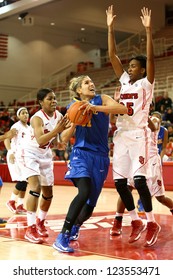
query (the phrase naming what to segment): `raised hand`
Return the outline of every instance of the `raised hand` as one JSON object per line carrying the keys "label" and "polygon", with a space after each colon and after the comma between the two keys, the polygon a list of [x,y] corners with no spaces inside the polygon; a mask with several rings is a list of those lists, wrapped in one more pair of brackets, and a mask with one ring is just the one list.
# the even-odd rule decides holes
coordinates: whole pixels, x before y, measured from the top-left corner
{"label": "raised hand", "polygon": [[114,20],[116,17],[116,15],[114,15],[113,5],[111,5],[111,7],[110,5],[106,11],[107,19],[107,25],[108,27],[113,25]]}
{"label": "raised hand", "polygon": [[97,106],[95,105],[94,105],[86,101],[84,104],[79,107],[79,111],[80,109],[84,109],[83,113],[84,115],[88,112],[90,111],[95,112],[96,111],[95,107]]}
{"label": "raised hand", "polygon": [[63,116],[57,124],[55,128],[55,129],[57,133],[61,133],[65,128],[66,127],[66,123],[67,119],[65,115],[64,118]]}
{"label": "raised hand", "polygon": [[147,8],[143,7],[141,10],[142,16],[140,16],[140,17],[142,21],[143,26],[146,28],[151,27],[151,10],[150,10]]}

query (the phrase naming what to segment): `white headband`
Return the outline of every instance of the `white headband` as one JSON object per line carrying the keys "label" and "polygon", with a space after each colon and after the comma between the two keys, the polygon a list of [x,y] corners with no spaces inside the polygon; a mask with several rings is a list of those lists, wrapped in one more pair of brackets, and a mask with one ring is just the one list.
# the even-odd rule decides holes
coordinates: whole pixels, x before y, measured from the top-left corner
{"label": "white headband", "polygon": [[27,108],[23,107],[19,108],[16,114],[18,118],[19,116],[21,111],[23,110],[27,110]]}

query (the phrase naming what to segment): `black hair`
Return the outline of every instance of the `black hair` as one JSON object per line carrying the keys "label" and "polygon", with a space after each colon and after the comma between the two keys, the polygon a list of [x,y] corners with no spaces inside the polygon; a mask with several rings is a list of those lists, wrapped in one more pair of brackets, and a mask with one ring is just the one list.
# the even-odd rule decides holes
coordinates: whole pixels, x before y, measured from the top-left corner
{"label": "black hair", "polygon": [[40,89],[37,93],[37,100],[39,104],[39,101],[41,101],[46,97],[48,93],[52,92],[54,91],[50,88],[44,88]]}
{"label": "black hair", "polygon": [[[144,68],[146,71],[146,65],[147,57],[144,55],[137,55],[139,56],[132,57],[129,61],[129,62],[133,60],[133,59],[139,61],[140,64],[142,68]],[[146,76],[146,72],[145,70],[144,77]]]}
{"label": "black hair", "polygon": [[158,115],[161,120],[162,120],[162,116],[160,112],[158,111],[154,111],[154,113],[153,111],[151,115],[156,115],[154,114]]}

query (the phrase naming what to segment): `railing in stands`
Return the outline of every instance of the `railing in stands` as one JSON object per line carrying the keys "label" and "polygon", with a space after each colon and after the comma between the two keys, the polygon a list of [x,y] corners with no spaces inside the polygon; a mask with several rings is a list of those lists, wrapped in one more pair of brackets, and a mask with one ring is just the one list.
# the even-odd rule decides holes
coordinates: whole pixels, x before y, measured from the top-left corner
{"label": "railing in stands", "polygon": [[[72,97],[67,89],[67,77],[69,73],[72,66],[73,65],[69,64],[55,72],[51,74],[48,78],[43,81],[43,87],[50,87],[55,89],[59,106],[64,106],[69,102]],[[145,53],[145,34],[141,33],[132,36],[118,45],[118,53],[125,66],[128,61],[129,57],[136,55],[140,53]],[[156,76],[156,80],[155,91],[155,95],[163,94],[164,89],[172,90],[173,85],[172,76],[168,70],[168,66],[170,65],[170,61],[173,61],[173,60],[169,60],[169,64],[168,62],[164,67],[164,62],[162,63]],[[167,57],[169,59],[169,56],[173,57],[173,38],[166,38],[162,37],[160,38],[156,38],[153,40],[154,44],[154,48],[156,57],[156,63],[159,63],[159,58],[164,59]],[[114,92],[115,92],[116,88],[111,86],[111,81],[115,82],[111,73],[112,76],[105,81],[101,81],[99,86],[96,88],[102,93],[104,92],[113,96]],[[35,97],[35,90],[28,95],[26,95],[18,100],[20,102],[27,102],[27,100],[33,100]],[[110,66],[110,62],[108,56],[103,56],[105,57],[101,57],[101,65],[104,67]],[[163,72],[163,76],[159,73]]]}
{"label": "railing in stands", "polygon": [[[68,74],[69,76],[70,71],[72,68],[72,64],[69,64],[59,69],[55,72],[54,72],[47,78],[42,81],[42,86],[40,87],[45,87],[43,88],[49,87],[53,89],[59,89],[61,90],[65,88],[67,80]],[[18,99],[17,102],[21,103],[25,102],[25,103],[29,100],[36,100],[36,89],[28,94]],[[39,86],[38,91],[40,88]]]}

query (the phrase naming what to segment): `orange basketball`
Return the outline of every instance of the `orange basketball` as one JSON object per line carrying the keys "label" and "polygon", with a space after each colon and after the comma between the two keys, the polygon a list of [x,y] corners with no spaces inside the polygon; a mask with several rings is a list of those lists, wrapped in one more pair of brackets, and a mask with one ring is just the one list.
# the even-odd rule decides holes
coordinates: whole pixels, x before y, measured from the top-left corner
{"label": "orange basketball", "polygon": [[68,117],[70,120],[72,122],[77,125],[85,125],[90,121],[92,117],[92,113],[91,111],[84,114],[83,113],[85,109],[80,109],[78,108],[86,102],[81,101],[77,101],[73,103],[72,104],[69,108],[67,112],[68,113]]}

